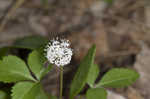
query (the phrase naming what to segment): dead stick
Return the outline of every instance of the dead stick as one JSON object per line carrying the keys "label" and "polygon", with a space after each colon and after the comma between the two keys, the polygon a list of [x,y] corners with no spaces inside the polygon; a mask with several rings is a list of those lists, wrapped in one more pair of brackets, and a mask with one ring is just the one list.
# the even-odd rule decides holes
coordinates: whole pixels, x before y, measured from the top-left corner
{"label": "dead stick", "polygon": [[17,0],[16,2],[8,12],[2,21],[0,25],[0,32],[2,32],[6,25],[9,19],[12,17],[16,10],[18,8],[23,4],[25,0]]}

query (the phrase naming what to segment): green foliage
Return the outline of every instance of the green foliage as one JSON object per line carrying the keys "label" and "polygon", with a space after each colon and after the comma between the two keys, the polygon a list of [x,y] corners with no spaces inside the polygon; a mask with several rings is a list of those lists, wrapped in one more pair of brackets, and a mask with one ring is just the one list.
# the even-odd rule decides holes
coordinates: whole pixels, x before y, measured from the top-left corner
{"label": "green foliage", "polygon": [[45,38],[41,36],[29,36],[27,37],[21,38],[16,40],[13,45],[13,47],[20,48],[24,48],[33,50],[39,48],[48,42],[49,41]]}
{"label": "green foliage", "polygon": [[104,0],[106,3],[111,4],[113,3],[113,0]]}
{"label": "green foliage", "polygon": [[12,92],[12,99],[48,99],[48,98],[41,88],[41,87],[40,83],[25,82],[20,82],[18,83],[13,87]]}
{"label": "green foliage", "polygon": [[90,70],[88,75],[87,82],[91,88],[92,87],[94,86],[94,83],[99,73],[99,69],[97,64],[95,64],[91,66]]}
{"label": "green foliage", "polygon": [[115,68],[109,71],[104,75],[100,81],[96,86],[97,87],[102,87],[100,86],[107,87],[114,87],[112,88],[120,87],[124,87],[129,85],[133,83],[139,78],[139,74],[133,70],[129,69],[124,69],[122,68],[118,69],[120,68]]}
{"label": "green foliage", "polygon": [[30,80],[34,81],[34,78],[31,76],[29,71],[26,65],[22,60],[15,56],[6,56],[6,58],[5,56],[1,62],[0,60],[0,81],[7,82],[15,82],[23,80]]}
{"label": "green foliage", "polygon": [[0,58],[1,60],[3,56],[4,57],[7,53],[9,49],[8,47],[2,47],[4,48],[0,48]]}
{"label": "green foliage", "polygon": [[38,80],[40,80],[43,76],[49,72],[52,66],[48,66],[48,69],[44,67],[44,63],[46,62],[46,58],[45,58],[43,53],[39,51],[35,50],[33,52],[29,54],[28,60],[28,64],[32,72],[34,73]]}
{"label": "green foliage", "polygon": [[75,75],[75,76],[71,85],[70,95],[70,99],[74,99],[72,98],[77,95],[82,89],[86,83],[87,81],[88,76],[91,66],[93,65],[95,53],[96,51],[96,47],[94,44],[89,50],[87,55],[85,56],[78,69],[76,74]]}
{"label": "green foliage", "polygon": [[89,99],[106,99],[107,97],[107,93],[105,89],[101,88],[91,88],[93,89],[88,89],[87,93],[86,94],[86,98]]}
{"label": "green foliage", "polygon": [[48,5],[48,0],[41,0],[41,3],[44,5]]}
{"label": "green foliage", "polygon": [[[37,81],[32,77],[30,72],[28,68],[24,62],[24,61],[19,58],[15,56],[9,55],[4,57],[3,60],[0,60],[0,81],[7,82],[19,82],[13,87],[12,92],[12,99],[48,99],[47,95],[45,93],[42,89],[39,81]],[[28,61],[29,66],[31,69],[31,70],[40,81],[42,77],[48,73],[48,72],[51,68],[51,66],[48,66],[48,68],[44,68],[44,63],[46,60],[43,55],[44,54],[39,52],[41,51],[34,50],[29,56]],[[0,91],[0,97],[4,97],[6,95]],[[56,97],[52,96],[49,98],[56,99]],[[6,99],[4,98],[0,98],[1,99]]]}
{"label": "green foliage", "polygon": [[[43,49],[39,49],[37,50],[37,48],[42,48],[42,46],[48,41],[44,39],[38,36],[39,37],[29,37],[18,40],[17,39],[17,43],[15,43],[14,47],[21,48],[36,49],[30,53],[27,60],[29,68],[26,66],[25,62],[16,56],[8,55],[10,56],[5,56],[7,52],[9,49],[9,47],[5,47],[1,49],[0,50],[0,58],[2,58],[2,60],[0,60],[0,81],[5,82],[17,82],[13,87],[11,91],[12,91],[12,99],[57,99],[57,97],[50,95],[46,95],[41,86],[40,82],[43,77],[44,76],[49,72],[52,67],[51,65],[46,68],[44,66],[46,62],[46,59],[43,53]],[[94,44],[89,50],[87,54],[81,62],[76,74],[72,82],[71,86],[70,95],[70,99],[73,99],[84,87],[86,83],[91,87],[87,92],[86,94],[86,98],[89,99],[106,99],[107,95],[107,93],[105,89],[102,88],[105,87],[112,87],[110,88],[124,87],[129,85],[136,81],[139,76],[139,74],[133,70],[129,69],[117,68],[115,68],[107,72],[97,84],[95,84],[95,80],[96,80],[100,71],[99,70],[98,65],[94,64],[94,58],[96,50],[96,46]],[[9,99],[7,93],[3,92],[5,91],[0,90],[0,99]],[[31,71],[38,80],[35,80],[31,74],[29,70],[30,69]]]}
{"label": "green foliage", "polygon": [[0,91],[0,99],[9,99],[8,96],[9,95],[5,92],[1,90]]}

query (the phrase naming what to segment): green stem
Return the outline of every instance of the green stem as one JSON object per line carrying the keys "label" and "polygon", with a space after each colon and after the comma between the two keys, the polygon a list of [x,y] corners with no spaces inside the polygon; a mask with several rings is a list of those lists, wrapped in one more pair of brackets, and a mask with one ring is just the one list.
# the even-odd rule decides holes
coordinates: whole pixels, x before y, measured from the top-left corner
{"label": "green stem", "polygon": [[62,99],[63,89],[63,66],[60,66],[60,99]]}

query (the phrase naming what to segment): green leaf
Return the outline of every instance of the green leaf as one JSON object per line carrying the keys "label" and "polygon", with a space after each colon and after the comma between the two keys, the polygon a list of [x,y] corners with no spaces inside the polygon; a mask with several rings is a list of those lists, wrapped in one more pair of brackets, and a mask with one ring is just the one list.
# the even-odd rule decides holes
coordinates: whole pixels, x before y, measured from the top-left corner
{"label": "green leaf", "polygon": [[5,92],[1,90],[0,91],[0,99],[8,99],[8,94]]}
{"label": "green leaf", "polygon": [[93,88],[96,78],[97,78],[99,73],[99,69],[97,64],[95,64],[91,66],[90,70],[88,75],[87,82],[91,88],[92,86]]}
{"label": "green leaf", "polygon": [[120,87],[124,87],[129,85],[133,83],[139,78],[139,74],[135,71],[130,69],[126,69],[120,68],[121,69],[117,68],[115,68],[109,71],[104,75],[100,81],[96,86],[97,87],[103,86],[104,87],[114,87],[112,88]]}
{"label": "green leaf", "polygon": [[89,99],[106,99],[107,97],[107,93],[105,89],[101,88],[91,88],[93,89],[89,89],[86,94],[86,98]]}
{"label": "green leaf", "polygon": [[76,74],[75,75],[75,76],[71,85],[70,95],[70,99],[74,99],[72,98],[77,95],[82,89],[83,88],[87,81],[88,74],[92,65],[93,65],[95,53],[96,51],[96,47],[94,44],[89,50],[87,55],[85,56],[78,69]]}
{"label": "green leaf", "polygon": [[34,73],[38,80],[40,80],[43,76],[49,72],[52,66],[49,66],[48,69],[44,67],[44,63],[46,62],[46,58],[45,58],[43,53],[39,51],[35,50],[33,52],[29,54],[28,60],[28,64],[32,72]]}
{"label": "green leaf", "polygon": [[12,99],[48,99],[48,98],[42,89],[40,83],[25,82],[21,82],[17,83],[14,87],[13,86],[12,93],[11,97],[12,95]]}
{"label": "green leaf", "polygon": [[7,82],[15,82],[23,80],[33,80],[34,82],[34,78],[31,76],[29,71],[25,63],[19,58],[15,56],[11,56],[11,55],[9,56],[5,56],[2,61],[0,59],[0,81]]}
{"label": "green leaf", "polygon": [[45,38],[41,36],[30,36],[22,38],[16,40],[13,45],[13,47],[20,48],[22,48],[31,49],[31,50],[39,48],[48,42],[49,41]]}
{"label": "green leaf", "polygon": [[113,0],[105,0],[103,1],[109,4],[112,4],[113,2]]}
{"label": "green leaf", "polygon": [[9,49],[9,47],[2,47],[4,48],[0,48],[0,59],[2,59],[2,57],[6,56],[7,53]]}

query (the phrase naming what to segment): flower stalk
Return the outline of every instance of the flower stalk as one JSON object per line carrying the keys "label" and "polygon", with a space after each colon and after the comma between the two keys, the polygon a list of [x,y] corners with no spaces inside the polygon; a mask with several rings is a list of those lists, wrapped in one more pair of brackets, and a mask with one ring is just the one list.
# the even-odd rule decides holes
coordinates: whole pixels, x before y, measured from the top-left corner
{"label": "flower stalk", "polygon": [[60,99],[62,99],[63,91],[63,66],[60,66]]}

